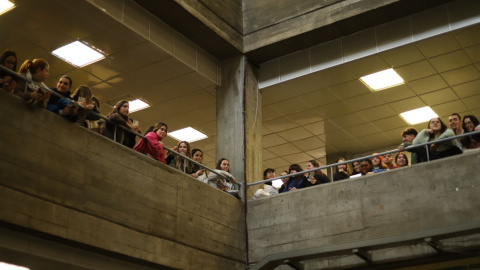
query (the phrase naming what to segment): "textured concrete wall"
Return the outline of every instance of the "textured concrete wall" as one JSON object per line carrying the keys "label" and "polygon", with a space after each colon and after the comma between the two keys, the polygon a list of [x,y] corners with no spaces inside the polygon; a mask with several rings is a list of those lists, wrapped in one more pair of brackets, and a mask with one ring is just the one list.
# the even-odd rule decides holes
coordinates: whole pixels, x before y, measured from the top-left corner
{"label": "textured concrete wall", "polygon": [[236,48],[241,51],[243,47],[242,30],[243,21],[242,20],[242,10],[243,8],[241,0],[224,0],[220,1],[212,0],[173,0],[176,2],[200,21]]}
{"label": "textured concrete wall", "polygon": [[401,0],[384,0],[382,1],[374,0],[280,0],[276,1],[272,0],[265,1],[249,0],[245,0],[244,15],[244,30],[245,34],[244,43],[244,51],[247,52],[272,44],[279,41],[317,29],[371,10],[376,9]]}
{"label": "textured concrete wall", "polygon": [[[216,98],[217,110],[216,154],[217,160],[223,157],[227,158],[230,162],[231,172],[239,182],[243,183],[256,181],[262,174],[262,129],[261,96],[258,89],[258,85],[257,68],[250,64],[245,56],[236,56],[223,61],[222,64],[222,84],[217,90]],[[250,199],[253,195],[254,189],[249,189],[250,194],[246,197]]]}
{"label": "textured concrete wall", "polygon": [[92,246],[161,265],[182,269],[244,269],[245,251],[243,203],[231,196],[157,162],[150,158],[113,142],[101,136],[66,121],[60,117],[42,109],[29,106],[17,97],[2,91],[0,95],[0,120],[3,126],[0,131],[0,221]]}
{"label": "textured concrete wall", "polygon": [[243,20],[242,22],[243,9],[242,11],[243,3],[242,5],[243,0],[225,0],[221,1],[215,0],[197,0],[214,13],[221,19],[240,33],[242,33],[243,29]]}
{"label": "textured concrete wall", "polygon": [[262,260],[266,255],[317,247],[324,247],[339,244],[405,234],[425,230],[440,228],[480,220],[480,178],[477,170],[480,159],[480,150],[445,159],[350,180],[332,183],[284,194],[269,198],[249,201],[248,208],[249,261],[253,263]]}

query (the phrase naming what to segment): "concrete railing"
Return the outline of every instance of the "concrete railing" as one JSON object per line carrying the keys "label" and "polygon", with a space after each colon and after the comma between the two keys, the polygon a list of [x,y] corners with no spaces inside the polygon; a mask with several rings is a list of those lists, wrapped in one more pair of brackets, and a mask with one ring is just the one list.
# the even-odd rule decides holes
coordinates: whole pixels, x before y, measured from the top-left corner
{"label": "concrete railing", "polygon": [[[328,264],[312,264],[314,269],[330,266],[347,264],[352,262],[358,266],[367,265],[363,260],[352,260],[348,255],[353,255],[352,250],[364,248],[367,252],[373,245],[392,245],[395,241],[400,242],[414,239],[416,237],[421,239],[464,230],[480,229],[480,200],[478,196],[480,189],[480,179],[477,168],[480,161],[480,149],[470,150],[463,154],[358,178],[331,183],[259,199],[248,201],[248,210],[249,262],[252,269],[272,269],[287,262],[303,261],[320,257],[337,256]],[[392,260],[393,251],[370,254],[377,261]],[[435,255],[436,251],[428,246],[429,256]],[[403,256],[409,252],[394,251]],[[410,251],[416,249],[406,247]]]}
{"label": "concrete railing", "polygon": [[[221,178],[226,178],[230,181],[234,180],[227,175],[223,175],[208,167],[168,147],[164,146],[162,147],[172,154],[178,156],[184,160],[188,160],[189,162],[198,166],[216,175]],[[29,79],[1,65],[0,66],[0,70],[10,74],[17,80],[23,80],[29,83],[35,84],[45,91],[51,92],[51,95],[54,95],[60,98],[66,98],[50,89],[39,83]],[[142,139],[146,139],[145,136],[121,125],[117,124],[113,122],[108,118],[100,114],[90,110],[86,110],[88,114],[91,114],[107,122],[111,123],[114,127],[114,137],[113,141],[115,141],[116,134],[118,129],[131,133],[138,137]],[[85,107],[73,100],[68,99],[70,103],[74,105],[75,107],[85,109]],[[234,185],[238,186],[238,190],[242,190],[242,183],[235,182]],[[187,162],[183,162],[184,166],[183,171],[184,173],[186,170],[186,166]],[[27,91],[27,84],[25,84],[25,91]]]}
{"label": "concrete railing", "polygon": [[303,171],[286,175],[258,181],[247,184],[247,187],[265,183],[284,178],[288,178],[293,176],[302,175],[320,170],[326,169],[330,169],[331,174],[330,181],[333,182],[333,168],[334,168],[340,165],[346,165],[350,164],[375,157],[384,156],[382,155],[397,153],[406,151],[413,152],[412,150],[421,148],[425,148],[426,156],[428,163],[430,161],[429,152],[429,146],[433,144],[437,144],[465,137],[469,137],[473,135],[480,135],[480,130],[479,130],[450,137],[427,142],[414,145],[406,147],[401,151],[397,150],[393,150],[387,151],[377,154],[366,156],[345,161],[326,165]]}
{"label": "concrete railing", "polygon": [[147,156],[114,142],[110,139],[67,121],[57,115],[27,103],[13,94],[0,91],[0,176],[0,223],[26,229],[87,246],[158,265],[179,269],[245,269],[245,237],[244,204],[232,196],[180,172]]}

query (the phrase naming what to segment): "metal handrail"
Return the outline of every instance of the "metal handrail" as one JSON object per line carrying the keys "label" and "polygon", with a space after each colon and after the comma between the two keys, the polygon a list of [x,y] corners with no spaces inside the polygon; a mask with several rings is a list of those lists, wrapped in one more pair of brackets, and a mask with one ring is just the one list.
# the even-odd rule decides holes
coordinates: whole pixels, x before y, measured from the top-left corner
{"label": "metal handrail", "polygon": [[[276,177],[247,184],[247,188],[256,185],[277,180],[284,178],[288,178],[293,176],[302,175],[308,173],[313,172],[324,169],[331,168],[335,167],[339,165],[346,165],[353,162],[360,161],[374,157],[382,156],[386,154],[390,154],[400,152],[407,151],[415,148],[426,147],[427,151],[427,161],[430,161],[428,155],[428,146],[433,144],[450,141],[455,139],[475,135],[480,135],[480,130],[479,130],[450,137],[433,141],[418,144],[405,147],[403,151],[399,151],[398,149],[392,150],[377,154],[373,155],[366,156],[345,161],[323,166],[318,167],[311,169],[291,174]],[[333,182],[333,172],[331,178],[331,182]]]}
{"label": "metal handrail", "polygon": [[[83,106],[75,101],[65,97],[47,87],[42,84],[29,79],[20,74],[5,67],[0,64],[0,70],[4,71],[12,75],[13,78],[19,78],[29,83],[32,83],[38,86],[43,90],[51,92],[51,94],[56,96],[60,98],[64,98],[67,99],[75,106],[86,110],[88,114],[92,114],[110,123],[116,127],[128,132],[132,133],[141,138],[146,140],[145,136],[132,130],[121,125],[118,125],[106,117],[100,114],[90,110],[88,110]],[[229,177],[222,175],[216,172],[212,169],[185,156],[169,148],[170,147],[163,146],[164,149],[175,155],[177,155],[184,159],[185,159],[202,168],[221,177],[222,178],[226,178],[230,181],[234,180]],[[239,185],[241,187],[243,183],[236,182],[235,184]],[[186,162],[183,163],[186,164]]]}

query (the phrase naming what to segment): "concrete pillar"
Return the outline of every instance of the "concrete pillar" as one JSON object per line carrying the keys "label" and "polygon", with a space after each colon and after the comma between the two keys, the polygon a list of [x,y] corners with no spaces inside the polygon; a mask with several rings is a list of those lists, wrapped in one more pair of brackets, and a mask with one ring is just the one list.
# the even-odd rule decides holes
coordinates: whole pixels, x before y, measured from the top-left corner
{"label": "concrete pillar", "polygon": [[[261,126],[262,122],[261,105],[261,96],[258,89],[257,68],[250,64],[247,60],[245,56],[236,56],[225,60],[221,64],[221,86],[217,89],[216,98],[217,109],[216,150],[216,161],[225,156],[230,162],[231,172],[239,182],[243,183],[255,181],[262,178],[262,137]],[[249,191],[247,196],[251,197],[254,191]],[[242,198],[245,196],[242,190]]]}

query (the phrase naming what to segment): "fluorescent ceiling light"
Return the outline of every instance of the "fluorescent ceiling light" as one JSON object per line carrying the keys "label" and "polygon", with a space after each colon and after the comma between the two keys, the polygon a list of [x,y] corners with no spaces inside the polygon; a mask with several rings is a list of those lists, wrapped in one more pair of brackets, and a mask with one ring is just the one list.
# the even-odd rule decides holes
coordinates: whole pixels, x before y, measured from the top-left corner
{"label": "fluorescent ceiling light", "polygon": [[196,130],[191,127],[187,127],[187,128],[182,129],[168,133],[168,135],[174,138],[179,141],[186,141],[191,143],[192,142],[208,138],[206,135]]}
{"label": "fluorescent ceiling light", "polygon": [[408,124],[413,125],[421,123],[426,122],[433,118],[438,118],[438,116],[430,107],[426,106],[421,108],[416,109],[401,113],[400,115]]}
{"label": "fluorescent ceiling light", "polygon": [[76,41],[71,43],[57,49],[52,52],[52,54],[73,65],[78,67],[82,67],[93,63],[105,58],[105,56],[96,49],[90,47],[79,41]]}
{"label": "fluorescent ceiling light", "polygon": [[26,267],[16,266],[18,265],[9,264],[2,262],[0,262],[0,270],[28,270],[30,269]]}
{"label": "fluorescent ceiling light", "polygon": [[0,15],[7,12],[15,7],[15,6],[11,1],[5,0],[0,0]]}
{"label": "fluorescent ceiling light", "polygon": [[135,112],[140,110],[145,109],[150,107],[150,105],[142,100],[138,99],[136,99],[132,101],[129,101],[129,113]]}
{"label": "fluorescent ceiling light", "polygon": [[404,80],[392,69],[388,69],[361,77],[360,80],[368,87],[374,91],[378,91],[393,87],[404,83]]}

